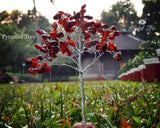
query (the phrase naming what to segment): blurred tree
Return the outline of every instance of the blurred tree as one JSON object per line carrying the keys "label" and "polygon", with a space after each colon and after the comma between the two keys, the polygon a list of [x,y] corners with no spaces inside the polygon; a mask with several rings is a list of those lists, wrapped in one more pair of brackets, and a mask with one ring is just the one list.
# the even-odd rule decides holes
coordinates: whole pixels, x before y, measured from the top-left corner
{"label": "blurred tree", "polygon": [[10,15],[10,19],[12,20],[13,24],[19,24],[19,22],[21,19],[22,12],[21,12],[18,10],[13,10]]}
{"label": "blurred tree", "polygon": [[51,0],[51,3],[54,4],[55,2],[55,0]]}
{"label": "blurred tree", "polygon": [[46,31],[50,32],[51,28],[51,26],[48,20],[49,19],[45,19],[47,18],[41,15],[39,15],[37,19],[38,19],[39,27],[40,29],[44,29],[44,27]]}
{"label": "blurred tree", "polygon": [[115,25],[116,26],[119,28],[121,27],[118,25],[119,21],[119,19],[115,13],[111,11],[113,10],[108,11],[110,12],[107,12],[103,10],[101,14],[101,22],[106,23],[108,23],[109,26]]}
{"label": "blurred tree", "polygon": [[20,30],[17,26],[16,24],[8,24],[4,23],[6,24],[0,24],[0,31],[1,35],[0,42],[0,68],[3,69],[7,69],[7,71],[17,72],[21,71],[21,66],[27,56],[33,54],[37,53],[37,51],[35,51],[31,45],[32,45],[32,40],[27,38],[28,34],[27,36],[24,32],[24,29]]}
{"label": "blurred tree", "polygon": [[[38,53],[32,46],[35,41],[36,41],[34,37],[35,37],[35,28],[34,15],[33,10],[27,10],[29,11],[25,14],[17,10],[13,10],[10,14],[6,11],[1,12],[0,15],[0,69],[7,69],[7,71],[18,72],[22,71],[21,70],[22,64],[27,56],[31,56],[34,54],[33,53],[37,55]],[[39,27],[43,29],[49,30],[50,26],[49,20],[44,17],[40,13],[37,18],[39,22]],[[13,38],[17,38],[19,39],[11,39]],[[19,35],[20,39],[18,38]]]}
{"label": "blurred tree", "polygon": [[118,1],[116,4],[112,5],[111,11],[110,9],[108,12],[104,11],[102,11],[101,16],[101,22],[106,23],[108,23],[110,25],[115,25],[120,29],[124,28],[128,30],[130,26],[136,24],[138,21],[137,13],[135,9],[133,4],[129,1],[131,0],[127,0],[123,1]]}
{"label": "blurred tree", "polygon": [[7,35],[13,35],[16,30],[17,32],[17,28],[18,29],[16,25],[8,24],[0,24],[0,31],[1,35],[0,42],[0,67],[2,68],[7,66],[10,65],[10,59],[11,61],[13,57],[14,59],[14,55],[10,53],[14,50],[13,49],[11,40],[6,40],[8,39],[4,36]]}
{"label": "blurred tree", "polygon": [[2,11],[0,14],[0,22],[4,20],[5,20],[5,17],[6,19],[9,15],[7,11]]}
{"label": "blurred tree", "polygon": [[[33,23],[35,26],[35,21],[34,16],[35,18],[34,9],[30,10],[29,9],[27,13],[22,15],[21,17],[21,21],[20,19],[18,26],[20,28],[27,27],[27,29],[30,25],[34,28],[32,28],[34,31],[35,33],[35,27],[33,27]],[[38,28],[42,29],[46,29],[44,30],[49,31],[50,30],[50,26],[51,26],[48,19],[44,16],[43,16],[39,13],[37,17],[38,27]]]}
{"label": "blurred tree", "polygon": [[141,38],[145,40],[151,40],[154,38],[152,37],[158,36],[158,32],[160,35],[160,21],[159,23],[160,15],[160,0],[142,0],[143,4],[144,4],[143,13],[142,17],[141,18],[146,21],[146,25],[145,23],[143,31],[137,32],[137,35]]}
{"label": "blurred tree", "polygon": [[27,14],[23,14],[21,17],[21,21],[20,19],[18,26],[19,28],[28,27],[28,25],[32,24],[34,21],[34,19],[33,10],[28,10]]}

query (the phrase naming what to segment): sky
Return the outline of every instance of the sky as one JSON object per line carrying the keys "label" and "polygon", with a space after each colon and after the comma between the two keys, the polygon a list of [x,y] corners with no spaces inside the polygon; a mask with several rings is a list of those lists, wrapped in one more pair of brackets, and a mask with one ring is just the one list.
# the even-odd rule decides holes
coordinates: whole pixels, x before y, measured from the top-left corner
{"label": "sky", "polygon": [[[52,0],[35,0],[36,4],[37,11],[39,12],[44,16],[49,19],[50,22],[53,22],[53,17],[58,11],[62,11],[67,12],[73,14],[73,10],[74,11],[78,12],[80,10],[81,6],[85,4],[87,5],[86,10],[87,10],[86,14],[93,16],[94,19],[100,19],[100,13],[104,10],[106,11],[110,9],[112,5],[116,3],[116,2],[120,0],[55,0],[55,2],[53,5],[50,1]],[[17,9],[22,12],[25,13],[30,9],[30,11],[33,7],[33,0],[0,0],[0,12],[4,11],[2,10],[8,10],[6,11],[10,12],[15,9]],[[131,1],[134,5],[138,15],[139,16],[142,14],[143,4],[142,5],[142,0],[131,0]]]}

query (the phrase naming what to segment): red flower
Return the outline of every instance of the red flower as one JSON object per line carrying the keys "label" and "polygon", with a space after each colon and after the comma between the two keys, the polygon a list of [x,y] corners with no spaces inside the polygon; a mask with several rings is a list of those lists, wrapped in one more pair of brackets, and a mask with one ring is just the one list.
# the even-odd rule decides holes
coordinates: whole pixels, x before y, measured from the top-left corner
{"label": "red flower", "polygon": [[120,63],[121,68],[124,64],[122,63]]}

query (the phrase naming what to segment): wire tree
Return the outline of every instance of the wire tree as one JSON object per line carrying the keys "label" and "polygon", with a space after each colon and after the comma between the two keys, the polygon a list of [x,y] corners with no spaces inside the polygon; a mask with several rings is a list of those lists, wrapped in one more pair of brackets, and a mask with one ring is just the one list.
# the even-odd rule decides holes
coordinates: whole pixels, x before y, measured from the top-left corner
{"label": "wire tree", "polygon": [[[117,61],[121,59],[121,52],[117,50],[117,46],[113,43],[113,41],[115,37],[120,35],[121,34],[117,31],[115,26],[110,27],[106,24],[101,24],[103,23],[92,21],[93,17],[88,15],[85,15],[86,9],[86,5],[83,5],[80,10],[79,12],[74,12],[73,15],[60,11],[53,17],[55,21],[52,25],[52,30],[48,33],[43,30],[37,30],[37,33],[42,36],[42,39],[43,45],[35,44],[35,48],[39,50],[43,53],[43,57],[42,55],[40,55],[36,58],[32,57],[33,58],[28,58],[26,59],[26,63],[32,66],[34,68],[29,68],[29,72],[35,76],[38,73],[47,72],[51,71],[49,64],[45,63],[44,60],[47,60],[54,65],[55,60],[59,65],[61,65],[68,66],[74,69],[79,73],[79,77],[81,92],[81,96],[82,118],[82,123],[86,123],[85,110],[85,99],[83,83],[83,75],[86,70],[92,65],[106,52],[108,52],[112,54],[114,59],[118,60]],[[91,63],[89,63],[86,67],[82,67],[82,55],[84,55],[85,54],[93,54],[94,56]],[[60,57],[64,57],[73,62],[76,66],[63,62],[60,62],[55,59]]]}

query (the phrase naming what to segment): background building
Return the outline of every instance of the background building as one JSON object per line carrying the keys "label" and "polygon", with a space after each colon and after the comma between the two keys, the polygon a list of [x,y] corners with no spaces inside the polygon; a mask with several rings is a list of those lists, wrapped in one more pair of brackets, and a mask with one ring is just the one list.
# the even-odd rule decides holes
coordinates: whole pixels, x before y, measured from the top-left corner
{"label": "background building", "polygon": [[[120,50],[122,53],[122,60],[120,61],[115,61],[109,53],[106,53],[93,65],[84,73],[84,78],[87,79],[98,79],[113,80],[117,79],[117,73],[120,68],[120,67],[123,63],[128,62],[129,59],[133,59],[136,53],[137,54],[139,51],[139,45],[143,43],[144,43],[144,41],[135,37],[131,35],[125,30],[124,29],[119,33],[121,33],[120,36],[115,39],[114,42],[117,46],[119,51]],[[82,63],[84,67],[89,64],[94,56],[94,55],[89,54],[91,55],[87,55],[83,56]],[[88,57],[89,56],[91,57]]]}

